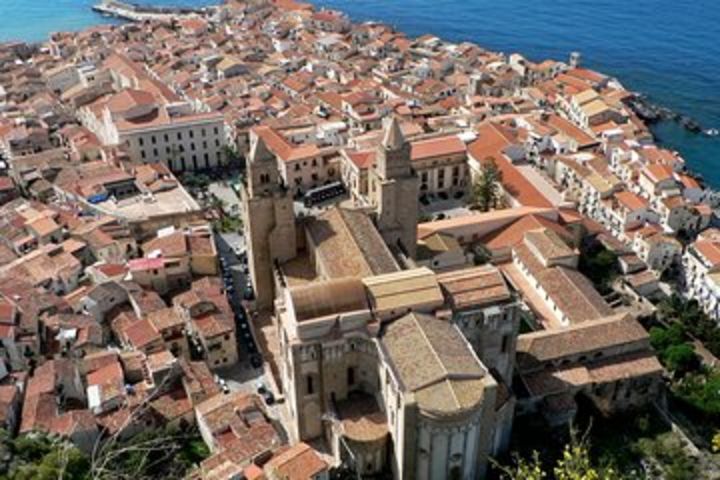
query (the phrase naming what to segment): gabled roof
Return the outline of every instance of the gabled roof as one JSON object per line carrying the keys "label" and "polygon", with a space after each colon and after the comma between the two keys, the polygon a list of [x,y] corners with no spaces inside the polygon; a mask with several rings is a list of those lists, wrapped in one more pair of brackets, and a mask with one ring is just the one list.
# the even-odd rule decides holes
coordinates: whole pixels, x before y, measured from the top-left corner
{"label": "gabled roof", "polygon": [[546,330],[520,335],[517,342],[518,364],[520,369],[532,368],[539,363],[574,355],[583,354],[590,354],[595,351],[599,351],[613,347],[640,342],[644,347],[649,348],[648,341],[649,336],[643,326],[629,316],[621,315],[592,322],[586,322],[563,329]]}
{"label": "gabled roof", "polygon": [[492,232],[480,240],[490,250],[505,248],[514,246],[522,242],[526,232],[541,229],[549,229],[553,231],[568,242],[572,240],[572,235],[564,227],[557,223],[542,216],[534,214],[529,214],[522,217],[505,227]]}

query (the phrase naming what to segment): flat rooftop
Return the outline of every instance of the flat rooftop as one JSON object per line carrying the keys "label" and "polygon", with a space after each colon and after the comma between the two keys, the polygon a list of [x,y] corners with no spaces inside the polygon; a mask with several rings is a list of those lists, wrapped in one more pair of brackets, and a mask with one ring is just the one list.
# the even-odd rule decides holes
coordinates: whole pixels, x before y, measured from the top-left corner
{"label": "flat rooftop", "polygon": [[109,200],[95,205],[106,213],[113,216],[120,217],[130,220],[144,220],[152,217],[192,212],[201,210],[199,206],[195,200],[181,187],[177,187],[170,190],[159,192],[153,194],[153,200],[147,201],[142,195],[138,195],[115,202]]}

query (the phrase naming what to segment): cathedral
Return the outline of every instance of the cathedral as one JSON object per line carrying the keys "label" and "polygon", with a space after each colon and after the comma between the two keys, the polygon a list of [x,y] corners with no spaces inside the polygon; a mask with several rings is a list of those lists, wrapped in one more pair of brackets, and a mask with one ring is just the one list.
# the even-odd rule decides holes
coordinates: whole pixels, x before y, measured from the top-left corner
{"label": "cathedral", "polygon": [[[278,173],[278,160],[257,130],[252,131],[246,184],[242,193],[250,275],[257,294],[256,307],[271,319],[272,337],[277,339],[270,362],[286,414],[286,425],[291,442],[323,441],[336,460],[350,465],[363,476],[391,472],[396,479],[485,479],[489,458],[507,452],[515,414],[539,412],[556,420],[567,421],[552,412],[573,413],[573,408],[553,409],[556,405],[573,405],[576,394],[584,393],[606,412],[644,402],[656,395],[661,373],[643,329],[635,320],[621,316],[519,336],[522,303],[512,281],[496,264],[465,265],[433,270],[418,260],[418,209],[419,181],[413,166],[410,146],[394,118],[384,127],[368,177],[367,198],[326,207],[311,215],[295,215],[292,196]],[[533,265],[553,265],[559,250],[547,231],[519,232],[517,252],[540,257]],[[630,380],[619,367],[630,363],[644,367]],[[616,392],[643,391],[638,397]]]}

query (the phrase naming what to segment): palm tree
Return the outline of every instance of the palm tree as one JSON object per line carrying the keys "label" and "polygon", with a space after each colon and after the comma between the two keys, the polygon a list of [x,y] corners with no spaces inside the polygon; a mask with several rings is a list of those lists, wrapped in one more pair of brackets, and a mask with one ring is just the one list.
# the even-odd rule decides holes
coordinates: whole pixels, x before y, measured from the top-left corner
{"label": "palm tree", "polygon": [[496,160],[492,157],[488,157],[481,165],[481,173],[473,188],[473,194],[474,202],[478,209],[484,212],[488,211],[492,208],[496,208],[499,202],[501,193],[500,189],[500,185],[502,181],[502,172],[497,165]]}

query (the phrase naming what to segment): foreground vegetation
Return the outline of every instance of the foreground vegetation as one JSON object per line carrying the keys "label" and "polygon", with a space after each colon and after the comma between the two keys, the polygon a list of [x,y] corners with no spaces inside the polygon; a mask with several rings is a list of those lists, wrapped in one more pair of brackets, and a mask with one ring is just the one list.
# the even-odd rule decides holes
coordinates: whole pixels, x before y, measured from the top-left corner
{"label": "foreground vegetation", "polygon": [[540,420],[528,418],[519,420],[514,429],[511,450],[515,452],[511,458],[500,460],[494,469],[494,478],[506,480],[526,479],[563,480],[644,480],[648,478],[662,478],[666,480],[701,480],[717,478],[715,456],[708,452],[697,455],[692,446],[666,422],[653,407],[608,419],[599,415],[587,401],[580,399],[580,406],[573,432],[584,432],[582,436],[567,430],[551,430]]}
{"label": "foreground vegetation", "polygon": [[182,478],[210,454],[195,428],[181,429],[166,428],[146,431],[125,442],[110,442],[96,452],[94,460],[67,441],[39,433],[27,434],[12,439],[6,431],[0,430],[0,480],[109,480],[126,479],[138,480]]}
{"label": "foreground vegetation", "polygon": [[583,247],[581,253],[578,266],[578,270],[586,276],[593,284],[600,293],[604,295],[612,291],[612,284],[618,275],[618,262],[617,255],[607,249],[599,243]]}

